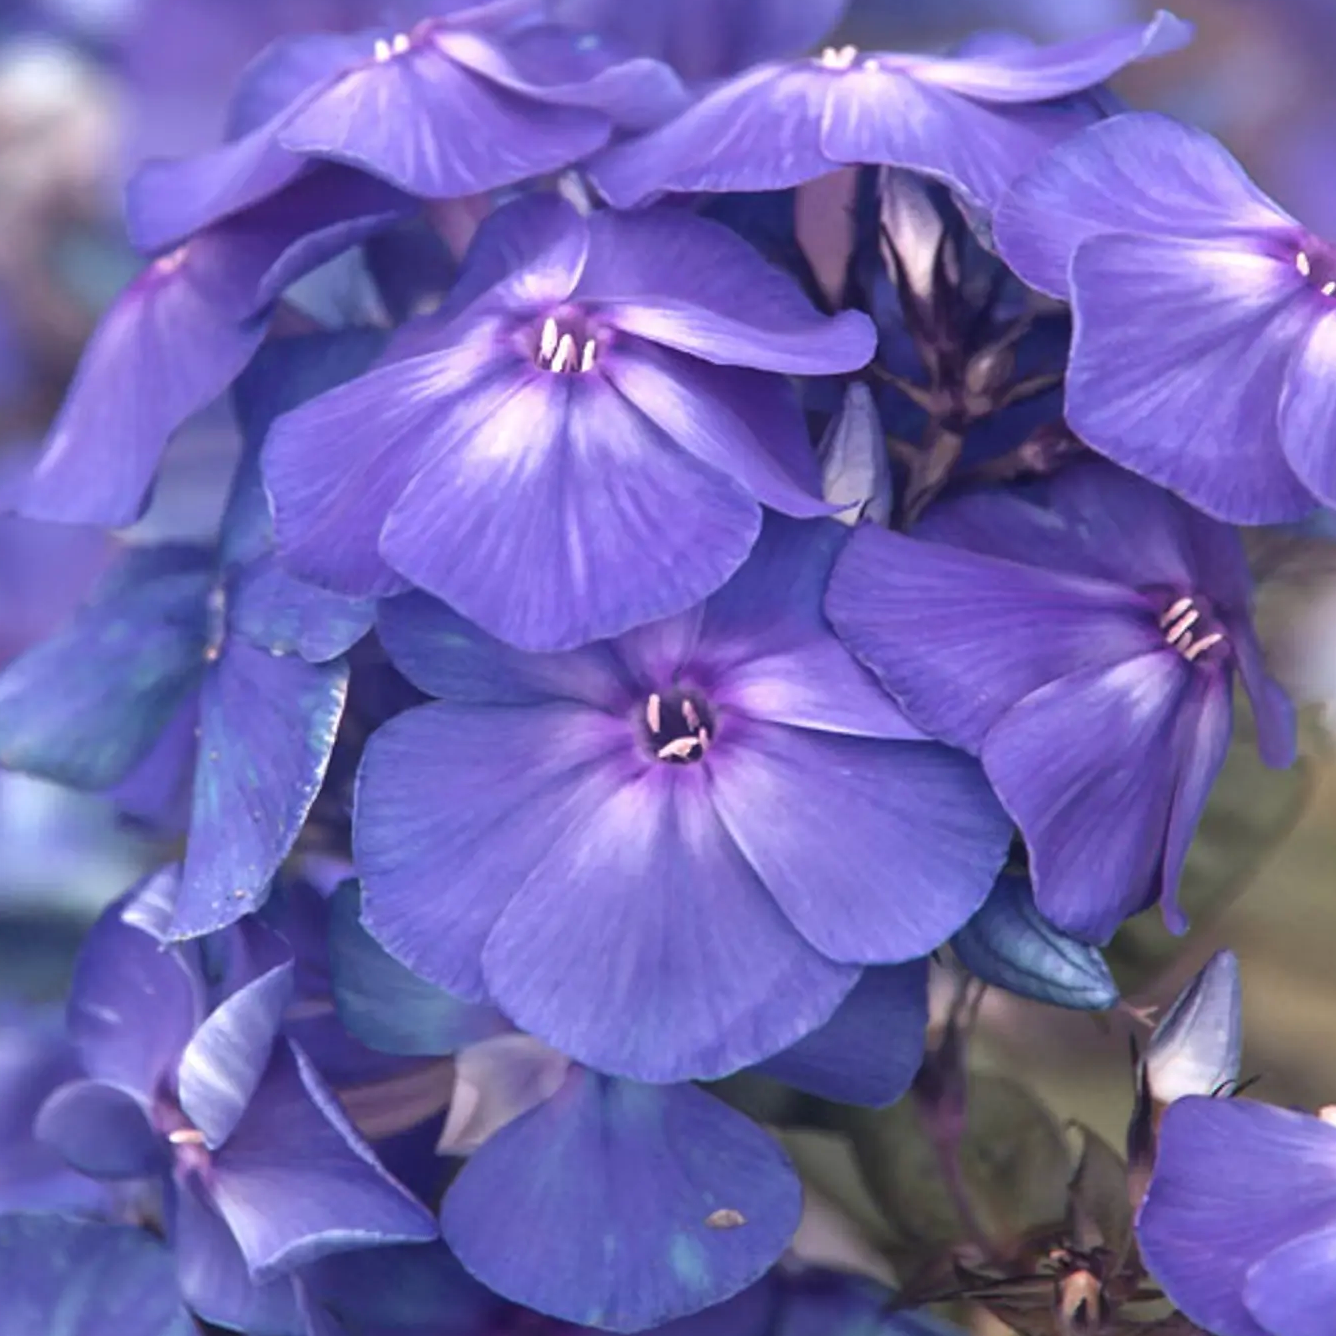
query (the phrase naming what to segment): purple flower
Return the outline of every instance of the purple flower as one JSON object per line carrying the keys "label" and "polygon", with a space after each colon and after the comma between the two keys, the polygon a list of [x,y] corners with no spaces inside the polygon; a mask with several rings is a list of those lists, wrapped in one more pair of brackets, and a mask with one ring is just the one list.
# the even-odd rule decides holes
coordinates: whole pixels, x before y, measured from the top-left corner
{"label": "purple flower", "polygon": [[1186,924],[1174,901],[1184,856],[1230,739],[1232,679],[1239,672],[1257,713],[1263,759],[1272,766],[1292,763],[1296,743],[1292,706],[1266,673],[1249,618],[1249,578],[1237,535],[1147,483],[1098,461],[1069,466],[1045,487],[1029,492],[980,492],[934,507],[912,538],[865,527],[856,531],[835,572],[825,607],[841,637],[929,735],[978,755],[996,793],[1025,836],[1037,905],[1056,926],[1086,939],[1105,942],[1125,917],[1160,899],[1168,923],[1178,931]]}
{"label": "purple flower", "polygon": [[792,386],[782,377],[854,370],[872,356],[875,330],[861,313],[821,317],[795,286],[723,227],[675,210],[583,216],[555,196],[536,196],[512,203],[483,224],[446,312],[406,329],[381,366],[278,420],[267,442],[264,465],[281,561],[300,578],[354,595],[387,595],[414,585],[439,597],[499,639],[533,651],[567,649],[685,609],[716,590],[743,562],[760,528],[762,505],[796,516],[825,515],[818,468]]}
{"label": "purple flower", "polygon": [[[446,1117],[438,1152],[469,1157],[445,1194],[441,1209],[442,1234],[469,1271],[502,1295],[559,1318],[625,1332],[644,1329],[724,1300],[761,1276],[789,1245],[798,1226],[802,1192],[785,1155],[749,1120],[693,1085],[648,1085],[596,1075],[512,1026],[490,1007],[461,1002],[413,974],[385,953],[359,925],[357,888],[349,883],[336,895],[329,949],[339,1013],[356,1035],[377,1048],[410,1055],[454,1054]],[[925,962],[868,970],[827,1023],[760,1067],[766,1074],[824,1098],[876,1105],[889,1104],[906,1091],[922,1059],[927,1013]],[[515,1244],[516,1220],[547,1264],[537,1268]]]}
{"label": "purple flower", "polygon": [[118,296],[87,344],[67,398],[48,435],[43,453],[16,499],[17,509],[30,518],[115,527],[131,524],[141,513],[168,440],[187,420],[218,397],[250,361],[263,341],[277,300],[292,282],[412,209],[413,203],[385,185],[345,169],[333,169],[320,179],[298,182],[252,210],[203,232],[153,262]]}
{"label": "purple flower", "polygon": [[435,1231],[428,1213],[380,1167],[302,1052],[278,1034],[292,990],[292,965],[276,938],[268,959],[211,1010],[196,946],[165,947],[158,935],[173,875],[170,870],[111,906],[91,931],[78,962],[69,1005],[69,1030],[88,1076],[55,1090],[37,1116],[37,1134],[85,1174],[114,1180],[162,1175],[167,1186],[169,1225],[182,1290],[191,1306],[208,1320],[243,1330],[267,1331],[292,1320],[295,1302],[289,1272],[332,1251],[433,1238]]}
{"label": "purple flower", "polygon": [[1225,521],[1267,524],[1300,518],[1319,500],[1336,501],[1336,451],[1329,447],[1336,424],[1336,248],[1316,237],[1262,194],[1225,150],[1208,135],[1160,116],[1136,113],[1093,127],[1052,152],[1014,185],[994,219],[997,244],[1004,258],[1029,284],[1072,303],[1075,331],[1066,385],[1066,418],[1074,430],[1095,449]]}
{"label": "purple flower", "polygon": [[560,170],[606,145],[619,125],[644,129],[678,111],[686,97],[672,70],[652,60],[582,62],[574,82],[565,81],[566,70],[531,55],[523,72],[511,60],[499,35],[476,26],[482,6],[420,23],[407,33],[366,32],[352,36],[317,35],[276,44],[252,67],[238,92],[233,114],[234,138],[210,152],[175,161],[154,161],[141,168],[127,189],[127,228],[141,251],[160,251],[262,201],[307,174],[323,177],[326,163],[342,163],[421,199],[449,199],[478,194]]}
{"label": "purple flower", "polygon": [[644,137],[600,154],[589,170],[599,189],[614,205],[626,206],[663,191],[731,192],[786,189],[852,164],[884,164],[909,168],[943,180],[975,205],[991,209],[1009,182],[1053,144],[1101,115],[1094,99],[1074,99],[1132,62],[1177,49],[1189,39],[1192,28],[1161,10],[1151,22],[1045,48],[1010,42],[956,57],[827,48],[819,57],[759,66],[710,91],[675,120]]}
{"label": "purple flower", "polygon": [[1336,1127],[1315,1117],[1239,1099],[1191,1097],[1174,1102],[1163,1115],[1154,1173],[1138,1218],[1137,1236],[1145,1262],[1176,1306],[1195,1322],[1221,1336],[1327,1336],[1336,1307]]}
{"label": "purple flower", "polygon": [[529,655],[510,649],[420,594],[383,604],[379,633],[401,672],[438,700],[397,717],[371,737],[358,779],[353,854],[365,891],[364,922],[385,948],[424,978],[471,1001],[492,1001],[522,1029],[597,1070],[651,1082],[716,1077],[769,1057],[826,1021],[869,963],[899,963],[927,954],[961,926],[984,898],[1007,852],[1010,828],[973,762],[922,738],[840,645],[820,616],[820,597],[846,530],[833,522],[796,523],[772,516],[743,570],[704,606],[564,655]]}

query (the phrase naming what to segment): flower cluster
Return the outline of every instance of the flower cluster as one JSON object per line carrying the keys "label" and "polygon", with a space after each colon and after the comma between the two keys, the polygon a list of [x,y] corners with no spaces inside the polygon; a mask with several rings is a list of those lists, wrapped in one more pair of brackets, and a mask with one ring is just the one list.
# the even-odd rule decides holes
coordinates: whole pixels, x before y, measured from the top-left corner
{"label": "flower cluster", "polygon": [[[38,1332],[81,1266],[152,1336],[203,1323],[256,1336],[672,1330],[680,1335],[937,1330],[869,1285],[801,1264],[804,1188],[786,1152],[723,1078],[776,1082],[830,1105],[946,1107],[924,1064],[930,957],[1022,996],[1089,1011],[1119,1003],[1101,951],[1125,919],[1156,904],[1179,931],[1178,878],[1246,694],[1267,765],[1292,762],[1296,722],[1254,635],[1240,524],[1289,520],[1336,499],[1336,252],[1259,195],[1223,150],[1195,129],[1123,110],[1103,81],[1188,40],[1173,16],[1056,47],[988,33],[948,56],[819,46],[842,5],[442,0],[416,27],[284,38],[251,63],[234,94],[226,142],[190,159],[148,162],[129,184],[127,229],[147,264],[104,316],[15,508],[31,520],[124,529],[146,511],[169,439],[218,396],[229,394],[243,444],[214,543],[128,541],[81,610],[0,672],[0,765],[103,795],[176,844],[173,860],[108,907],[82,947],[63,1036],[21,1067],[24,1154],[40,1169],[0,1225],[0,1272]],[[1294,1336],[1270,1278],[1316,1262],[1277,1234],[1241,1326],[1238,1270],[1172,1284],[1227,1336]],[[1152,1267],[1177,1275],[1161,1221],[1202,1150],[1190,1102],[1168,1116],[1143,1233]],[[1230,1290],[1229,1310],[1196,1301],[1198,1285]]]}

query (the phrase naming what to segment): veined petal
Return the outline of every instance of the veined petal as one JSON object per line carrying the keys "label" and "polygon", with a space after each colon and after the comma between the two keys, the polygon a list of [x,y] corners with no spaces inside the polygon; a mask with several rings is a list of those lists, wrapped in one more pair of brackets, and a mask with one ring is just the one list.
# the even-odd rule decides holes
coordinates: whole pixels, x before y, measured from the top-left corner
{"label": "veined petal", "polygon": [[891,1104],[907,1091],[923,1060],[928,1015],[926,959],[897,966],[882,966],[865,969],[858,983],[827,1022],[793,1046],[762,1063],[757,1069],[781,1082],[831,1101],[881,1107]]}
{"label": "veined petal", "polygon": [[[977,754],[988,730],[1011,705],[1049,681],[1089,667],[1100,668],[1163,646],[1163,639],[1144,601],[1123,586],[1020,564],[862,526],[855,530],[838,559],[826,598],[826,612],[845,645],[874,672],[915,723],[933,737]],[[1042,627],[1042,645],[1034,642]]]}
{"label": "veined petal", "polygon": [[[494,924],[482,956],[488,991],[519,1027],[569,1056],[603,1071],[654,1082],[721,1077],[782,1050],[825,1021],[857,980],[857,970],[825,960],[788,924],[712,809],[705,764],[675,767],[649,761],[643,770],[576,814],[566,835],[548,849]],[[597,973],[581,966],[592,959],[607,962]]]}
{"label": "veined petal", "polygon": [[1329,310],[1329,298],[1310,297],[1315,317],[1307,337],[1295,354],[1285,378],[1279,409],[1279,432],[1284,455],[1299,479],[1324,505],[1336,505],[1336,314]]}
{"label": "veined petal", "polygon": [[354,859],[363,885],[363,923],[387,951],[419,975],[471,1002],[488,1001],[480,959],[484,942],[507,903],[566,828],[621,784],[617,758],[628,748],[629,725],[583,707],[560,704],[505,709],[435,703],[403,713],[378,730],[368,742],[358,775],[353,828]]}
{"label": "veined petal", "polygon": [[1068,297],[1070,262],[1080,244],[1094,235],[1132,233],[1163,237],[1200,238],[1292,227],[1294,222],[1256,188],[1233,157],[1211,135],[1159,114],[1146,112],[1121,115],[1096,123],[1052,150],[1012,184],[993,217],[993,233],[1000,255],[1028,284],[1055,297]]}
{"label": "veined petal", "polygon": [[826,173],[841,165],[824,154],[820,141],[821,120],[831,78],[811,62],[762,65],[717,87],[672,121],[647,135],[598,155],[588,167],[590,177],[609,203],[624,209],[662,191],[729,192],[783,190]]}
{"label": "veined petal", "polygon": [[310,32],[280,37],[271,42],[242,70],[230,99],[225,138],[232,141],[253,131],[299,101],[303,94],[329,81],[366,57],[373,48],[374,37],[369,33]]}
{"label": "veined petal", "polygon": [[575,296],[597,305],[620,330],[720,365],[742,366],[794,375],[819,375],[858,370],[876,351],[876,330],[868,318],[854,311],[832,317],[818,313],[790,276],[768,264],[730,228],[673,208],[663,207],[634,213],[599,212],[589,219],[591,250]]}
{"label": "veined petal", "polygon": [[[819,951],[833,959],[861,963],[898,963],[930,953],[966,922],[985,898],[1006,858],[1012,824],[994,800],[976,762],[932,743],[886,741],[817,732],[739,718],[719,738],[708,761],[713,801],[725,826],[792,924]],[[773,814],[783,811],[787,819],[779,824]]]}
{"label": "veined petal", "polygon": [[[750,1121],[692,1086],[655,1087],[615,1081],[574,1068],[561,1092],[505,1129],[473,1155],[447,1193],[442,1209],[443,1235],[467,1268],[488,1286],[517,1302],[568,1321],[621,1332],[641,1331],[722,1301],[757,1279],[777,1259],[798,1227],[802,1190],[780,1146]],[[552,1264],[536,1268],[513,1244],[516,1218]],[[634,1230],[615,1227],[633,1219]]]}
{"label": "veined petal", "polygon": [[1243,1290],[1243,1301],[1249,1313],[1270,1332],[1283,1333],[1287,1336],[1324,1336],[1330,1325],[1331,1313],[1336,1310],[1336,1222],[1301,1236],[1270,1253],[1249,1270]]}
{"label": "veined petal", "polygon": [[324,664],[346,653],[369,631],[375,620],[375,605],[370,599],[353,599],[302,583],[282,570],[270,553],[239,572],[231,591],[230,630],[254,646],[279,656],[296,654],[309,663]]}
{"label": "veined petal", "polygon": [[741,563],[759,531],[760,510],[739,486],[679,448],[595,374],[563,375],[539,371],[494,396],[473,396],[456,405],[429,447],[431,455],[392,510],[381,538],[381,552],[396,570],[508,643],[534,651],[565,650],[680,611],[717,589]]}
{"label": "veined petal", "polygon": [[1228,628],[1229,639],[1256,722],[1258,751],[1265,764],[1274,768],[1287,768],[1295,763],[1298,748],[1297,719],[1295,706],[1284,689],[1269,673],[1262,650],[1250,622],[1244,616]]}
{"label": "veined petal", "polygon": [[1312,324],[1310,295],[1296,269],[1250,245],[1227,240],[1187,241],[1146,236],[1097,236],[1078,247],[1072,265],[1074,336],[1066,386],[1066,416],[1073,430],[1100,453],[1173,491],[1212,516],[1234,523],[1265,523],[1297,519],[1313,507],[1312,498],[1293,474],[1284,453],[1277,414],[1293,352]]}
{"label": "veined petal", "polygon": [[414,40],[409,50],[382,60],[371,58],[304,102],[278,131],[277,140],[289,152],[336,160],[367,171],[420,198],[449,198],[476,194],[561,169],[603,146],[612,128],[606,116],[578,108],[536,104],[500,87],[460,64],[445,48],[464,37],[453,33],[447,40],[434,34]]}
{"label": "veined petal", "polygon": [[348,670],[345,661],[313,665],[294,655],[274,654],[233,636],[204,682],[201,704],[201,733],[182,886],[172,929],[179,936],[195,936],[222,928],[255,909],[267,894],[270,882],[293,845],[323,781],[346,697]]}
{"label": "veined petal", "polygon": [[1036,902],[1045,916],[1063,930],[1093,942],[1106,942],[1125,918],[1152,903],[1159,893],[1158,876],[1174,799],[1179,715],[1195,672],[1180,656],[1163,645],[1159,650],[1107,666],[1088,668],[1044,685],[1005,712],[986,735],[981,756],[990,781],[1027,841]]}

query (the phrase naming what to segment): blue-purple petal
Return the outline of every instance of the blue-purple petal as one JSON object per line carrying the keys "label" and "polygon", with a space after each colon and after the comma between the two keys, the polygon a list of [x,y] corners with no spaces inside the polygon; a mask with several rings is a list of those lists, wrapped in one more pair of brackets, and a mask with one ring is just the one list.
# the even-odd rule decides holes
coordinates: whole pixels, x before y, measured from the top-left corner
{"label": "blue-purple petal", "polygon": [[143,1105],[123,1089],[99,1081],[83,1079],[70,1082],[53,1091],[37,1113],[33,1131],[37,1141],[59,1153],[71,1167],[91,1177],[110,1180],[144,1178],[158,1174],[166,1165],[161,1142],[150,1126]]}

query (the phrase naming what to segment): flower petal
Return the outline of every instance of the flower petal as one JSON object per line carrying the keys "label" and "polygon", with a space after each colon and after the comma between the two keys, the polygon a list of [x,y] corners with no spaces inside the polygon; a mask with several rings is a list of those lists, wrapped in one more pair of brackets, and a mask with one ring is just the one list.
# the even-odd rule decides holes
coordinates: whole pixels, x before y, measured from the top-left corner
{"label": "flower petal", "polygon": [[839,165],[824,154],[820,142],[821,119],[831,78],[809,62],[791,65],[765,64],[717,87],[668,124],[647,135],[599,154],[587,167],[591,179],[610,204],[623,209],[663,191],[727,192],[783,190],[831,171]]}
{"label": "flower petal", "polygon": [[[637,777],[627,779],[575,813],[566,834],[550,847],[497,920],[482,952],[488,991],[517,1026],[571,1057],[606,1072],[654,1082],[721,1077],[782,1050],[825,1021],[857,980],[857,971],[823,959],[785,920],[711,808],[705,765],[675,767],[649,761]],[[593,973],[585,963],[600,959],[616,966]]]}
{"label": "flower petal", "polygon": [[830,1020],[786,1050],[760,1064],[758,1070],[786,1084],[828,1100],[878,1107],[888,1106],[907,1091],[923,1060],[928,1013],[926,961],[915,961],[904,965],[868,968]]}
{"label": "flower petal", "polygon": [[1287,1336],[1324,1336],[1331,1326],[1331,1314],[1336,1311],[1336,1223],[1295,1239],[1270,1253],[1248,1271],[1243,1293],[1243,1300],[1248,1312],[1270,1332],[1283,1333]]}
{"label": "flower petal", "polygon": [[375,604],[369,599],[352,599],[300,582],[282,570],[270,554],[240,572],[233,587],[230,621],[231,631],[257,648],[279,656],[296,654],[310,663],[324,664],[344,654],[369,631],[375,620]]}
{"label": "flower petal", "polygon": [[993,798],[975,761],[930,743],[884,741],[808,731],[755,720],[737,721],[737,737],[720,735],[709,761],[714,801],[725,826],[793,925],[822,953],[836,960],[864,963],[900,963],[929,953],[961,927],[984,901],[1008,852],[1012,825]]}
{"label": "flower petal", "polygon": [[427,1241],[436,1235],[432,1220],[423,1207],[383,1169],[304,1060],[282,1041],[275,1049],[267,1071],[225,1147],[213,1156],[212,1197],[242,1251],[253,1280],[261,1283],[330,1253],[398,1242]]}
{"label": "flower petal", "polygon": [[[611,130],[607,117],[587,110],[536,103],[503,89],[457,62],[434,36],[414,41],[410,50],[386,60],[369,59],[306,101],[281,126],[276,139],[289,152],[335,160],[373,174],[414,196],[437,200],[477,194],[561,169],[603,146]],[[470,42],[485,44],[481,37],[468,35]],[[445,40],[462,41],[462,33]]]}
{"label": "flower petal", "polygon": [[666,206],[636,213],[599,212],[589,219],[591,250],[575,296],[596,305],[619,330],[721,365],[744,366],[792,375],[822,375],[857,370],[870,360],[876,351],[876,329],[863,313],[845,312],[833,317],[821,314],[786,273],[770,265],[729,227]]}
{"label": "flower petal", "polygon": [[1284,455],[1276,418],[1292,352],[1311,325],[1309,295],[1295,269],[1255,248],[1225,240],[1194,242],[1146,236],[1097,236],[1078,247],[1071,268],[1074,332],[1066,390],[1066,416],[1073,430],[1100,453],[1173,491],[1212,516],[1234,523],[1266,523],[1297,519],[1312,509],[1313,500],[1292,473]]}
{"label": "flower petal", "polygon": [[1067,298],[1070,262],[1080,244],[1095,235],[1132,232],[1157,237],[1206,237],[1284,227],[1292,221],[1256,188],[1233,157],[1209,134],[1159,114],[1146,112],[1116,116],[1085,129],[1051,151],[1012,184],[993,217],[993,234],[1000,255],[1029,285],[1053,296]]}
{"label": "flower petal", "polygon": [[510,1030],[509,1024],[492,1008],[463,1002],[422,979],[385,952],[360,924],[360,897],[355,883],[349,882],[339,888],[332,900],[328,947],[333,995],[340,1019],[354,1037],[377,1051],[414,1056],[446,1055]]}
{"label": "flower petal", "polygon": [[1244,1307],[1245,1286],[1250,1267],[1294,1238],[1330,1226],[1336,1214],[1336,1131],[1314,1118],[1246,1100],[1191,1097],[1173,1103],[1163,1114],[1154,1174],[1138,1218],[1137,1235],[1146,1262],[1175,1305],[1196,1323],[1229,1336],[1270,1336]]}
{"label": "flower petal", "polygon": [[[469,1160],[445,1197],[441,1217],[446,1240],[472,1274],[508,1298],[564,1320],[624,1332],[644,1330],[722,1301],[754,1281],[777,1259],[798,1227],[802,1189],[779,1145],[750,1121],[691,1086],[653,1087],[615,1081],[575,1069],[558,1095],[502,1131]],[[515,1219],[525,1220],[528,1234],[551,1264],[536,1268],[514,1244]]]}
{"label": "flower petal", "polygon": [[307,91],[327,82],[368,55],[371,41],[365,33],[307,32],[277,37],[249,62],[238,78],[229,102],[225,139],[234,140],[249,133],[297,102]]}
{"label": "flower petal", "polygon": [[347,691],[348,669],[344,661],[314,666],[293,655],[274,654],[233,636],[204,682],[201,706],[201,731],[183,879],[172,930],[179,936],[195,936],[222,928],[255,909],[266,896],[270,882],[293,845],[320,788],[331,754]]}
{"label": "flower petal", "polygon": [[1313,304],[1320,303],[1305,343],[1297,350],[1285,379],[1279,410],[1279,430],[1285,457],[1302,483],[1327,506],[1336,504],[1336,449],[1331,445],[1336,435],[1336,315],[1330,314],[1328,300],[1316,297]]}
{"label": "flower petal", "polygon": [[57,1151],[74,1168],[91,1177],[114,1180],[153,1177],[167,1166],[161,1143],[148,1122],[143,1106],[125,1090],[96,1080],[75,1080],[58,1087],[43,1103],[34,1121],[33,1134],[38,1142]]}
{"label": "flower petal", "polygon": [[619,785],[616,757],[628,746],[627,723],[567,704],[487,709],[438,703],[410,710],[381,727],[368,742],[359,772],[353,821],[354,858],[363,886],[363,924],[388,952],[419,975],[471,1002],[487,1002],[480,961],[483,944],[502,910],[567,826]]}
{"label": "flower petal", "polygon": [[989,779],[1027,841],[1035,899],[1042,913],[1061,929],[1086,940],[1105,943],[1125,918],[1154,902],[1174,795],[1178,716],[1195,676],[1192,667],[1164,646],[1158,651],[1109,666],[1091,667],[1043,686],[1003,714],[985,738],[982,757]]}
{"label": "flower petal", "polygon": [[537,652],[571,648],[683,610],[718,588],[744,560],[760,526],[759,510],[736,484],[683,451],[595,375],[561,375],[539,371],[498,396],[474,396],[454,408],[439,434],[422,448],[432,454],[393,508],[382,535],[381,550],[394,569],[506,642]]}
{"label": "flower petal", "polygon": [[193,1126],[204,1134],[208,1148],[215,1150],[224,1143],[241,1119],[266,1070],[294,988],[294,967],[289,961],[261,975],[223,1000],[198,1028],[181,1056],[177,1087],[180,1107]]}
{"label": "flower petal", "polygon": [[[1088,667],[1102,667],[1164,645],[1144,600],[1122,586],[1028,566],[861,526],[851,536],[837,562],[826,599],[826,612],[843,641],[878,677],[914,722],[933,737],[977,754],[989,729],[1011,705],[1047,682]],[[1005,504],[992,520],[1005,519],[1014,506]],[[1036,628],[1042,628],[1042,643],[1035,643]]]}

